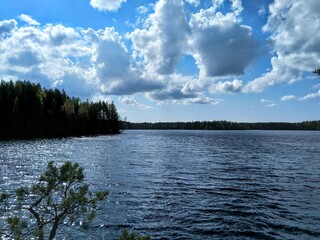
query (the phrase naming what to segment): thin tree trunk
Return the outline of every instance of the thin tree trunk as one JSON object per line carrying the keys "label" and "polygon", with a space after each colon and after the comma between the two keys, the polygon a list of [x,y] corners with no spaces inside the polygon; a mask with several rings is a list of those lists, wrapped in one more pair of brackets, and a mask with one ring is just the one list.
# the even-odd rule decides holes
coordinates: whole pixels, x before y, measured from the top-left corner
{"label": "thin tree trunk", "polygon": [[49,240],[53,240],[55,238],[59,224],[60,220],[60,218],[56,218],[53,225],[50,233]]}

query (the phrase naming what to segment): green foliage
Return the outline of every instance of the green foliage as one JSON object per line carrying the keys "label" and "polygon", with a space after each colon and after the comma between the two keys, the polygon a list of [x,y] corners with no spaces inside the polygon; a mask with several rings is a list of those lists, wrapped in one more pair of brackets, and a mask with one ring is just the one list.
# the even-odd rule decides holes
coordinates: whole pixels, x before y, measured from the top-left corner
{"label": "green foliage", "polygon": [[122,233],[122,234],[119,239],[120,240],[149,240],[152,239],[148,236],[139,236],[135,233],[127,231],[129,230],[124,230]]}
{"label": "green foliage", "polygon": [[113,102],[109,103],[103,101],[95,102],[86,101],[82,102],[79,98],[69,97],[64,91],[60,91],[56,89],[43,89],[39,84],[23,81],[10,82],[0,81],[0,138],[25,138],[48,137],[59,137],[81,135],[108,134],[114,134],[119,133],[119,116],[116,108]]}
{"label": "green foliage", "polygon": [[18,217],[14,216],[15,217],[10,217],[7,219],[8,225],[9,223],[9,228],[11,232],[11,236],[15,239],[17,240],[24,239],[23,234],[23,229],[27,228],[28,226],[27,222],[22,220]]}
{"label": "green foliage", "polygon": [[315,74],[319,76],[320,76],[320,68],[316,69],[312,72]]}
{"label": "green foliage", "polygon": [[128,129],[169,129],[192,130],[320,130],[320,121],[306,121],[298,123],[275,122],[255,123],[241,123],[225,121],[196,121],[194,122],[170,122],[148,123],[147,122],[141,123],[132,123],[126,122],[125,124]]}
{"label": "green foliage", "polygon": [[[58,166],[53,162],[49,162],[45,172],[39,178],[38,182],[30,187],[21,187],[16,190],[15,194],[11,195],[5,194],[0,195],[1,212],[7,220],[6,235],[18,239],[24,239],[32,236],[40,240],[45,238],[52,239],[56,236],[58,230],[62,229],[69,226],[76,221],[82,221],[81,227],[86,228],[90,222],[94,220],[99,202],[104,200],[108,193],[102,192],[92,193],[89,189],[89,185],[83,182],[84,178],[83,168],[76,163],[66,162],[62,165]],[[8,213],[8,201],[11,200],[10,211]],[[16,206],[12,204],[16,202]],[[10,212],[14,213],[11,216]]]}

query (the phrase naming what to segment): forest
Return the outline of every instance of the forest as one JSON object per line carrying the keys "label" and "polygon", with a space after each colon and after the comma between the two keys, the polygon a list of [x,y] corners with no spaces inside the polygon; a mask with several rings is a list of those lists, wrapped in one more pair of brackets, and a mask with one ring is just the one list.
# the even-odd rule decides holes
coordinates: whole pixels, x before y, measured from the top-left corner
{"label": "forest", "polygon": [[142,123],[132,123],[128,122],[124,123],[125,128],[130,129],[163,129],[192,130],[320,130],[320,121],[306,121],[297,123],[277,122],[271,122],[249,123],[240,123],[228,121],[196,121],[194,122],[166,122],[150,123],[146,122]]}
{"label": "forest", "polygon": [[120,118],[114,103],[110,103],[103,101],[96,102],[86,101],[82,101],[78,98],[68,96],[64,90],[52,89],[47,89],[43,88],[38,84],[27,81],[11,81],[7,82],[2,80],[0,84],[0,139],[50,138],[71,136],[116,134],[120,132]]}

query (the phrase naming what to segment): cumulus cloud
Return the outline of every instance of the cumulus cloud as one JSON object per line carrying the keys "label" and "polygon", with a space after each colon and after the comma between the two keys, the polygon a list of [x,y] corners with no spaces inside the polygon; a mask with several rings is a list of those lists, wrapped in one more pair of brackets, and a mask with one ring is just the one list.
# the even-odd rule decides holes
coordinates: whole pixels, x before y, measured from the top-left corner
{"label": "cumulus cloud", "polygon": [[276,107],[277,105],[278,104],[274,103],[274,101],[263,98],[260,100],[261,103],[267,107]]}
{"label": "cumulus cloud", "polygon": [[223,99],[216,99],[208,97],[202,95],[194,98],[181,100],[181,103],[186,105],[191,104],[206,104],[217,105],[224,101]]}
{"label": "cumulus cloud", "polygon": [[260,77],[248,83],[245,89],[248,92],[261,92],[266,88],[281,83],[291,83],[301,79],[304,72],[310,72],[320,65],[320,31],[320,21],[315,21],[315,19],[320,19],[320,1],[316,0],[297,1],[285,0],[276,0],[269,7],[270,15],[267,24],[263,27],[263,31],[271,34],[270,40],[274,51],[274,55],[271,61],[272,69],[268,72]]}
{"label": "cumulus cloud", "polygon": [[313,99],[320,98],[320,89],[318,92],[314,93],[307,94],[307,95],[298,99],[298,100],[303,101],[309,100]]}
{"label": "cumulus cloud", "polygon": [[164,89],[165,90],[154,91],[147,94],[147,97],[153,100],[161,101],[170,100],[178,100],[185,99],[196,98],[197,97],[197,93],[184,93],[181,88],[170,88]]}
{"label": "cumulus cloud", "polygon": [[[92,78],[92,69],[83,67],[82,63],[79,59],[83,58],[84,62],[90,61],[90,55],[91,51],[89,46],[86,42],[73,37],[76,35],[75,30],[72,31],[68,28],[58,25],[55,26],[47,25],[43,27],[37,26],[24,26],[17,28],[0,43],[0,53],[2,57],[0,60],[0,78],[30,80],[42,83],[45,87],[50,87],[54,86],[61,87],[61,86],[67,90],[72,90],[74,94],[84,95],[88,96],[89,89],[95,87],[90,82]],[[58,28],[60,33],[64,33],[65,39],[72,39],[72,41],[58,41],[54,45],[50,34],[53,33],[55,28]]]}
{"label": "cumulus cloud", "polygon": [[187,43],[187,36],[189,28],[185,13],[183,1],[181,0],[161,0],[156,3],[154,9],[155,9],[154,13],[150,14],[147,20],[148,26],[142,29],[135,29],[130,35],[133,45],[133,49],[137,52],[137,56],[141,58],[146,71],[151,72],[156,72],[159,74],[171,74],[175,72],[176,65],[182,55]]}
{"label": "cumulus cloud", "polygon": [[190,22],[192,31],[192,35],[189,41],[192,51],[194,57],[200,70],[200,76],[216,77],[221,76],[239,75],[244,74],[244,70],[249,66],[252,61],[256,56],[257,44],[252,35],[252,31],[249,26],[241,25],[237,17],[237,16],[242,10],[241,1],[232,1],[232,7],[235,11],[225,14],[216,11],[218,6],[214,3],[212,7],[192,15]]}
{"label": "cumulus cloud", "polygon": [[232,81],[227,81],[221,82],[221,81],[212,85],[210,91],[213,93],[235,93],[240,92],[243,86],[243,82],[241,80],[235,79]]}
{"label": "cumulus cloud", "polygon": [[231,0],[231,9],[233,10],[235,15],[238,15],[243,11],[242,0]]}
{"label": "cumulus cloud", "polygon": [[31,17],[30,16],[25,14],[22,14],[19,16],[20,20],[21,20],[25,22],[30,25],[34,25],[37,26],[41,24],[39,22],[35,20]]}
{"label": "cumulus cloud", "polygon": [[44,26],[30,25],[17,28],[15,20],[1,22],[2,35],[6,34],[4,39],[0,43],[0,79],[17,79],[30,80],[39,82],[46,87],[53,87],[64,88],[67,92],[71,92],[79,97],[88,98],[101,94],[111,95],[132,94],[138,92],[152,91],[163,87],[159,83],[142,77],[140,71],[132,60],[131,54],[127,50],[114,28],[101,29],[96,31],[92,29],[83,30],[71,28],[58,24],[57,25],[49,24]]}
{"label": "cumulus cloud", "polygon": [[185,0],[186,2],[192,5],[197,6],[200,4],[200,0]]}
{"label": "cumulus cloud", "polygon": [[[223,0],[213,1],[211,7],[207,9],[200,9],[197,13],[187,15],[185,9],[185,2],[196,5],[199,1],[167,0],[159,0],[154,7],[154,12],[147,17],[144,22],[141,29],[135,29],[130,35],[133,45],[134,55],[145,75],[150,75],[159,82],[161,82],[166,86],[164,89],[146,94],[149,98],[161,101],[168,99],[174,99],[178,100],[182,99],[195,98],[202,92],[209,89],[212,93],[240,92],[244,84],[239,80],[227,81],[215,83],[215,77],[229,77],[243,74],[245,70],[251,63],[256,56],[257,44],[252,35],[251,28],[241,24],[238,16],[243,9],[241,0],[234,0],[230,1],[230,12],[225,14],[218,11],[224,2]],[[196,64],[200,70],[200,76],[196,79],[188,79],[180,76],[176,69],[178,61],[185,55],[191,56],[196,60]],[[144,14],[146,9],[142,8]],[[166,76],[164,79],[160,76]]]}
{"label": "cumulus cloud", "polygon": [[141,77],[141,73],[137,68],[131,58],[131,55],[123,44],[120,36],[113,27],[97,31],[90,29],[83,31],[88,41],[92,43],[93,55],[91,60],[95,67],[97,76],[101,83],[101,89],[103,93],[116,95],[131,94],[138,92],[150,91],[162,87],[159,83]]}
{"label": "cumulus cloud", "polygon": [[66,27],[60,24],[56,25],[49,25],[51,24],[47,25],[44,31],[46,35],[47,34],[48,35],[50,43],[54,46],[61,46],[67,44],[72,44],[73,42],[77,42],[77,39],[81,37],[78,32],[77,34],[76,30],[70,27]]}
{"label": "cumulus cloud", "polygon": [[31,67],[36,65],[40,63],[40,58],[36,52],[32,50],[27,50],[23,51],[19,51],[16,56],[9,56],[7,60],[10,65],[16,66],[27,67]]}
{"label": "cumulus cloud", "polygon": [[281,99],[280,100],[284,102],[287,101],[293,100],[297,98],[296,97],[295,95],[288,95],[281,97]]}
{"label": "cumulus cloud", "polygon": [[[14,76],[21,79],[37,81],[47,87],[54,86],[71,90],[74,95],[89,97],[111,95],[132,95],[139,92],[146,93],[147,98],[161,102],[168,101],[186,104],[218,104],[223,100],[207,97],[208,93],[215,94],[262,91],[267,87],[280,83],[294,82],[300,79],[306,71],[311,71],[320,66],[320,22],[313,19],[320,19],[320,4],[318,0],[295,1],[283,0],[276,0],[270,5],[268,22],[262,30],[270,35],[270,42],[273,49],[270,71],[246,84],[235,77],[243,74],[256,58],[259,46],[252,34],[252,29],[242,23],[241,16],[243,9],[242,0],[220,0],[210,1],[205,4],[198,0],[157,0],[155,4],[138,7],[136,10],[139,27],[126,34],[126,40],[112,27],[98,30],[67,27],[61,24],[51,24],[41,25],[30,16],[22,14],[18,18],[28,24],[18,27],[16,19],[0,21],[0,78],[10,79]],[[91,5],[100,10],[117,11],[126,0],[91,0]],[[180,72],[180,60],[185,61],[184,55],[190,57],[199,70],[199,75],[185,76]],[[118,98],[125,104],[143,108],[133,97]],[[269,107],[277,106],[275,102],[267,99],[261,99],[261,103]],[[298,100],[306,100],[318,97],[318,93],[311,93]],[[297,97],[291,95],[281,97],[281,101],[288,101]]]}
{"label": "cumulus cloud", "polygon": [[117,11],[121,6],[121,4],[126,2],[126,0],[90,0],[90,3],[92,7],[97,9],[101,11]]}
{"label": "cumulus cloud", "polygon": [[9,20],[0,21],[0,37],[7,35],[5,34],[10,34],[15,28],[16,30],[17,25],[17,21],[13,19]]}
{"label": "cumulus cloud", "polygon": [[122,103],[126,105],[130,105],[138,107],[140,109],[146,110],[147,109],[151,109],[153,108],[147,105],[143,104],[142,104],[138,102],[132,97],[120,97],[119,99]]}

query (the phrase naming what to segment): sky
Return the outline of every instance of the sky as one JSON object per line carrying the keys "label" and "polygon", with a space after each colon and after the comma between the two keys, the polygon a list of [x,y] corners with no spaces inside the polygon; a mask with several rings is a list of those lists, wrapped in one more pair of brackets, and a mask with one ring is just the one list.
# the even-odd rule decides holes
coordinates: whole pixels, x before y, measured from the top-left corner
{"label": "sky", "polygon": [[0,79],[6,81],[19,79],[40,83],[43,87],[64,89],[68,95],[78,97],[83,100],[101,100],[114,101],[121,117],[133,122],[188,121],[205,121],[222,120],[242,122],[295,122],[320,119],[320,79],[311,72],[320,66],[320,0],[312,0],[155,0],[151,1],[141,0],[0,0]]}

